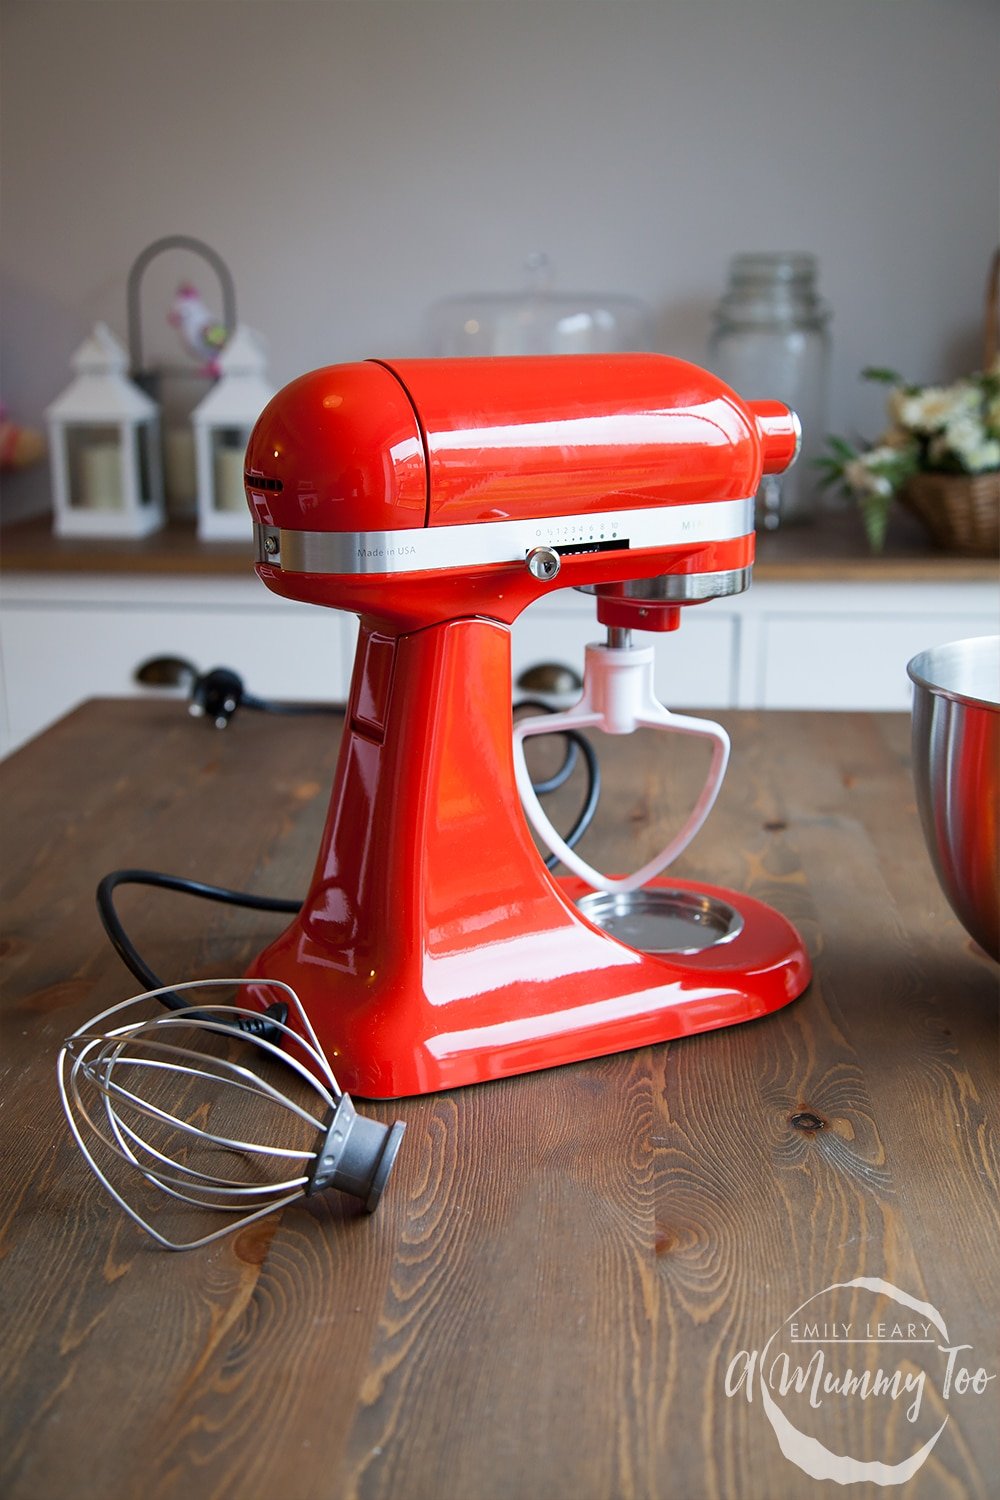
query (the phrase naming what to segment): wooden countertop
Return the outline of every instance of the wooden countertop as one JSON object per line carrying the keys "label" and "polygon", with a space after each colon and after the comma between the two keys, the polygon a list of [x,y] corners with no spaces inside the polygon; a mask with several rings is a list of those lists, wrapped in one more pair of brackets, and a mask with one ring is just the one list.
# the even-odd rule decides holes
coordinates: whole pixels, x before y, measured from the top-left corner
{"label": "wooden countertop", "polygon": [[[932,550],[919,523],[901,511],[892,517],[885,553],[874,558],[867,547],[858,518],[855,514],[830,513],[815,524],[772,533],[759,532],[754,576],[757,581],[916,581],[997,580],[997,562],[990,557],[964,557]],[[169,524],[163,531],[139,540],[74,540],[54,538],[49,517],[13,525],[0,532],[0,566],[9,573],[56,572],[166,575],[241,575],[252,569],[251,542],[199,542],[192,525]]]}
{"label": "wooden countertop", "polygon": [[[284,896],[302,891],[318,844],[338,734],[324,718],[285,721],[245,713],[219,734],[169,700],[88,703],[0,766],[6,980],[3,1007],[5,1190],[0,1488],[7,1500],[378,1497],[390,1500],[813,1500],[822,1487],[782,1453],[761,1400],[725,1385],[809,1297],[859,1277],[881,1279],[937,1311],[964,1363],[996,1373],[998,1311],[995,1122],[997,973],[946,908],[922,846],[908,775],[908,719],[899,715],[726,712],[734,758],[717,809],[676,872],[753,892],[796,921],[815,959],[815,980],[803,998],[762,1021],[569,1067],[368,1109],[409,1124],[393,1180],[371,1219],[336,1194],[310,1200],[203,1250],[172,1256],[153,1247],[106,1199],[71,1143],[56,1099],[54,1057],[68,1032],[136,988],[101,934],[92,893],[110,868],[139,864]],[[928,1372],[916,1421],[905,1420],[903,1400],[789,1396],[777,1404],[834,1453],[895,1464],[946,1423],[926,1463],[896,1493],[904,1500],[996,1494],[998,1382],[943,1398],[940,1348],[879,1347],[849,1349],[848,1365]],[[146,892],[121,906],[151,965],[175,978],[239,971],[281,920]],[[602,812],[583,852],[629,868],[658,846],[655,807],[689,804],[692,768],[634,736],[606,751]],[[854,1289],[849,1304],[858,1327],[874,1305],[870,1289]],[[872,1500],[887,1493],[879,1483],[852,1483],[846,1492]],[[833,1369],[843,1350],[808,1343]],[[913,1309],[889,1302],[904,1324]]]}

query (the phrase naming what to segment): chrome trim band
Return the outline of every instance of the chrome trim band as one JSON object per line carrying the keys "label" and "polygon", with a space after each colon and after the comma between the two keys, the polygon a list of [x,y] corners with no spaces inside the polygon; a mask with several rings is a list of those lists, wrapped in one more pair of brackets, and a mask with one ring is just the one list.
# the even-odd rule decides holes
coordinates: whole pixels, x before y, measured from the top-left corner
{"label": "chrome trim band", "polygon": [[528,552],[537,547],[569,548],[620,542],[622,551],[737,539],[753,532],[754,499],[746,499],[640,508],[604,513],[494,521],[372,532],[322,532],[281,529],[254,523],[258,561],[281,567],[284,572],[344,575],[384,575],[525,562]]}
{"label": "chrome trim band", "polygon": [[749,566],[744,568],[705,573],[659,575],[655,577],[611,584],[585,584],[575,586],[578,592],[610,598],[662,603],[697,602],[739,594],[750,586],[752,570]]}

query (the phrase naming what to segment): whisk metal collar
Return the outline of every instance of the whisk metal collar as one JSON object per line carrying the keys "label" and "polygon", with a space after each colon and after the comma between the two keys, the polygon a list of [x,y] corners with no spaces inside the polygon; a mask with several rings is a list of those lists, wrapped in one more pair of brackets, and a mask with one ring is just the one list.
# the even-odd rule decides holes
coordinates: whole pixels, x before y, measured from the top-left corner
{"label": "whisk metal collar", "polygon": [[399,1120],[391,1127],[357,1114],[350,1096],[344,1093],[336,1107],[318,1151],[307,1189],[308,1194],[333,1187],[364,1200],[368,1212],[375,1210],[399,1148],[405,1127]]}

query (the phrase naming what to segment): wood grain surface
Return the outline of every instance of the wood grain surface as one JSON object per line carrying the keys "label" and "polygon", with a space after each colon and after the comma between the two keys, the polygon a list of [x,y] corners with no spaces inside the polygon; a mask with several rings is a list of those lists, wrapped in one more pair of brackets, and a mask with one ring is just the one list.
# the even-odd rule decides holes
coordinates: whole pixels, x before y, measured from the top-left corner
{"label": "wood grain surface", "polygon": [[[797,922],[815,959],[815,981],[803,998],[764,1021],[451,1094],[365,1107],[409,1126],[395,1174],[378,1213],[368,1218],[337,1194],[312,1199],[201,1251],[172,1256],[153,1247],[105,1198],[69,1139],[56,1096],[54,1061],[64,1035],[136,988],[100,932],[93,887],[108,869],[138,864],[276,895],[302,894],[318,841],[339,733],[331,721],[242,715],[221,735],[188,718],[175,701],[89,703],[0,766],[4,913],[3,1089],[4,1147],[0,1489],[6,1500],[233,1498],[240,1500],[618,1500],[793,1500],[825,1493],[941,1500],[998,1495],[997,1382],[947,1397],[928,1379],[919,1423],[906,1421],[903,1401],[825,1398],[809,1430],[832,1452],[896,1464],[947,1419],[931,1455],[903,1486],[818,1481],[783,1454],[758,1394],[726,1393],[726,1375],[740,1351],[758,1350],[803,1302],[837,1283],[877,1277],[938,1310],[971,1367],[997,1372],[997,969],[969,940],[941,897],[923,848],[911,792],[906,716],[725,713],[734,759],[717,809],[676,873],[750,891]],[[694,793],[699,758],[642,735],[601,745],[605,793],[582,852],[611,869],[641,863]],[[154,968],[173,980],[239,971],[281,921],[153,891],[123,892],[120,907]],[[876,1305],[863,1289],[841,1295],[859,1321]],[[886,1348],[881,1363],[914,1362],[918,1354]],[[564,819],[579,788],[572,783],[553,812]]]}

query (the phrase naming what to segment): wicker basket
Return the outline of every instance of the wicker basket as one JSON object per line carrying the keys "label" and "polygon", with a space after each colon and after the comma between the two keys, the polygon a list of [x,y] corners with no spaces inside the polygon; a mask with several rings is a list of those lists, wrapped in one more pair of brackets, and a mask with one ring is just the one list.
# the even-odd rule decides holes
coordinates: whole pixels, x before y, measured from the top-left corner
{"label": "wicker basket", "polygon": [[950,552],[974,555],[996,555],[1000,549],[1000,472],[977,475],[918,474],[909,479],[898,495],[899,502],[924,522],[935,545]]}
{"label": "wicker basket", "polygon": [[[951,552],[973,555],[996,555],[1000,549],[1000,471],[976,475],[917,474],[908,480],[898,495],[899,502],[924,522],[935,545]],[[999,248],[992,257],[986,288],[984,331],[984,369],[990,370],[996,363],[1000,346],[1000,252]]]}

